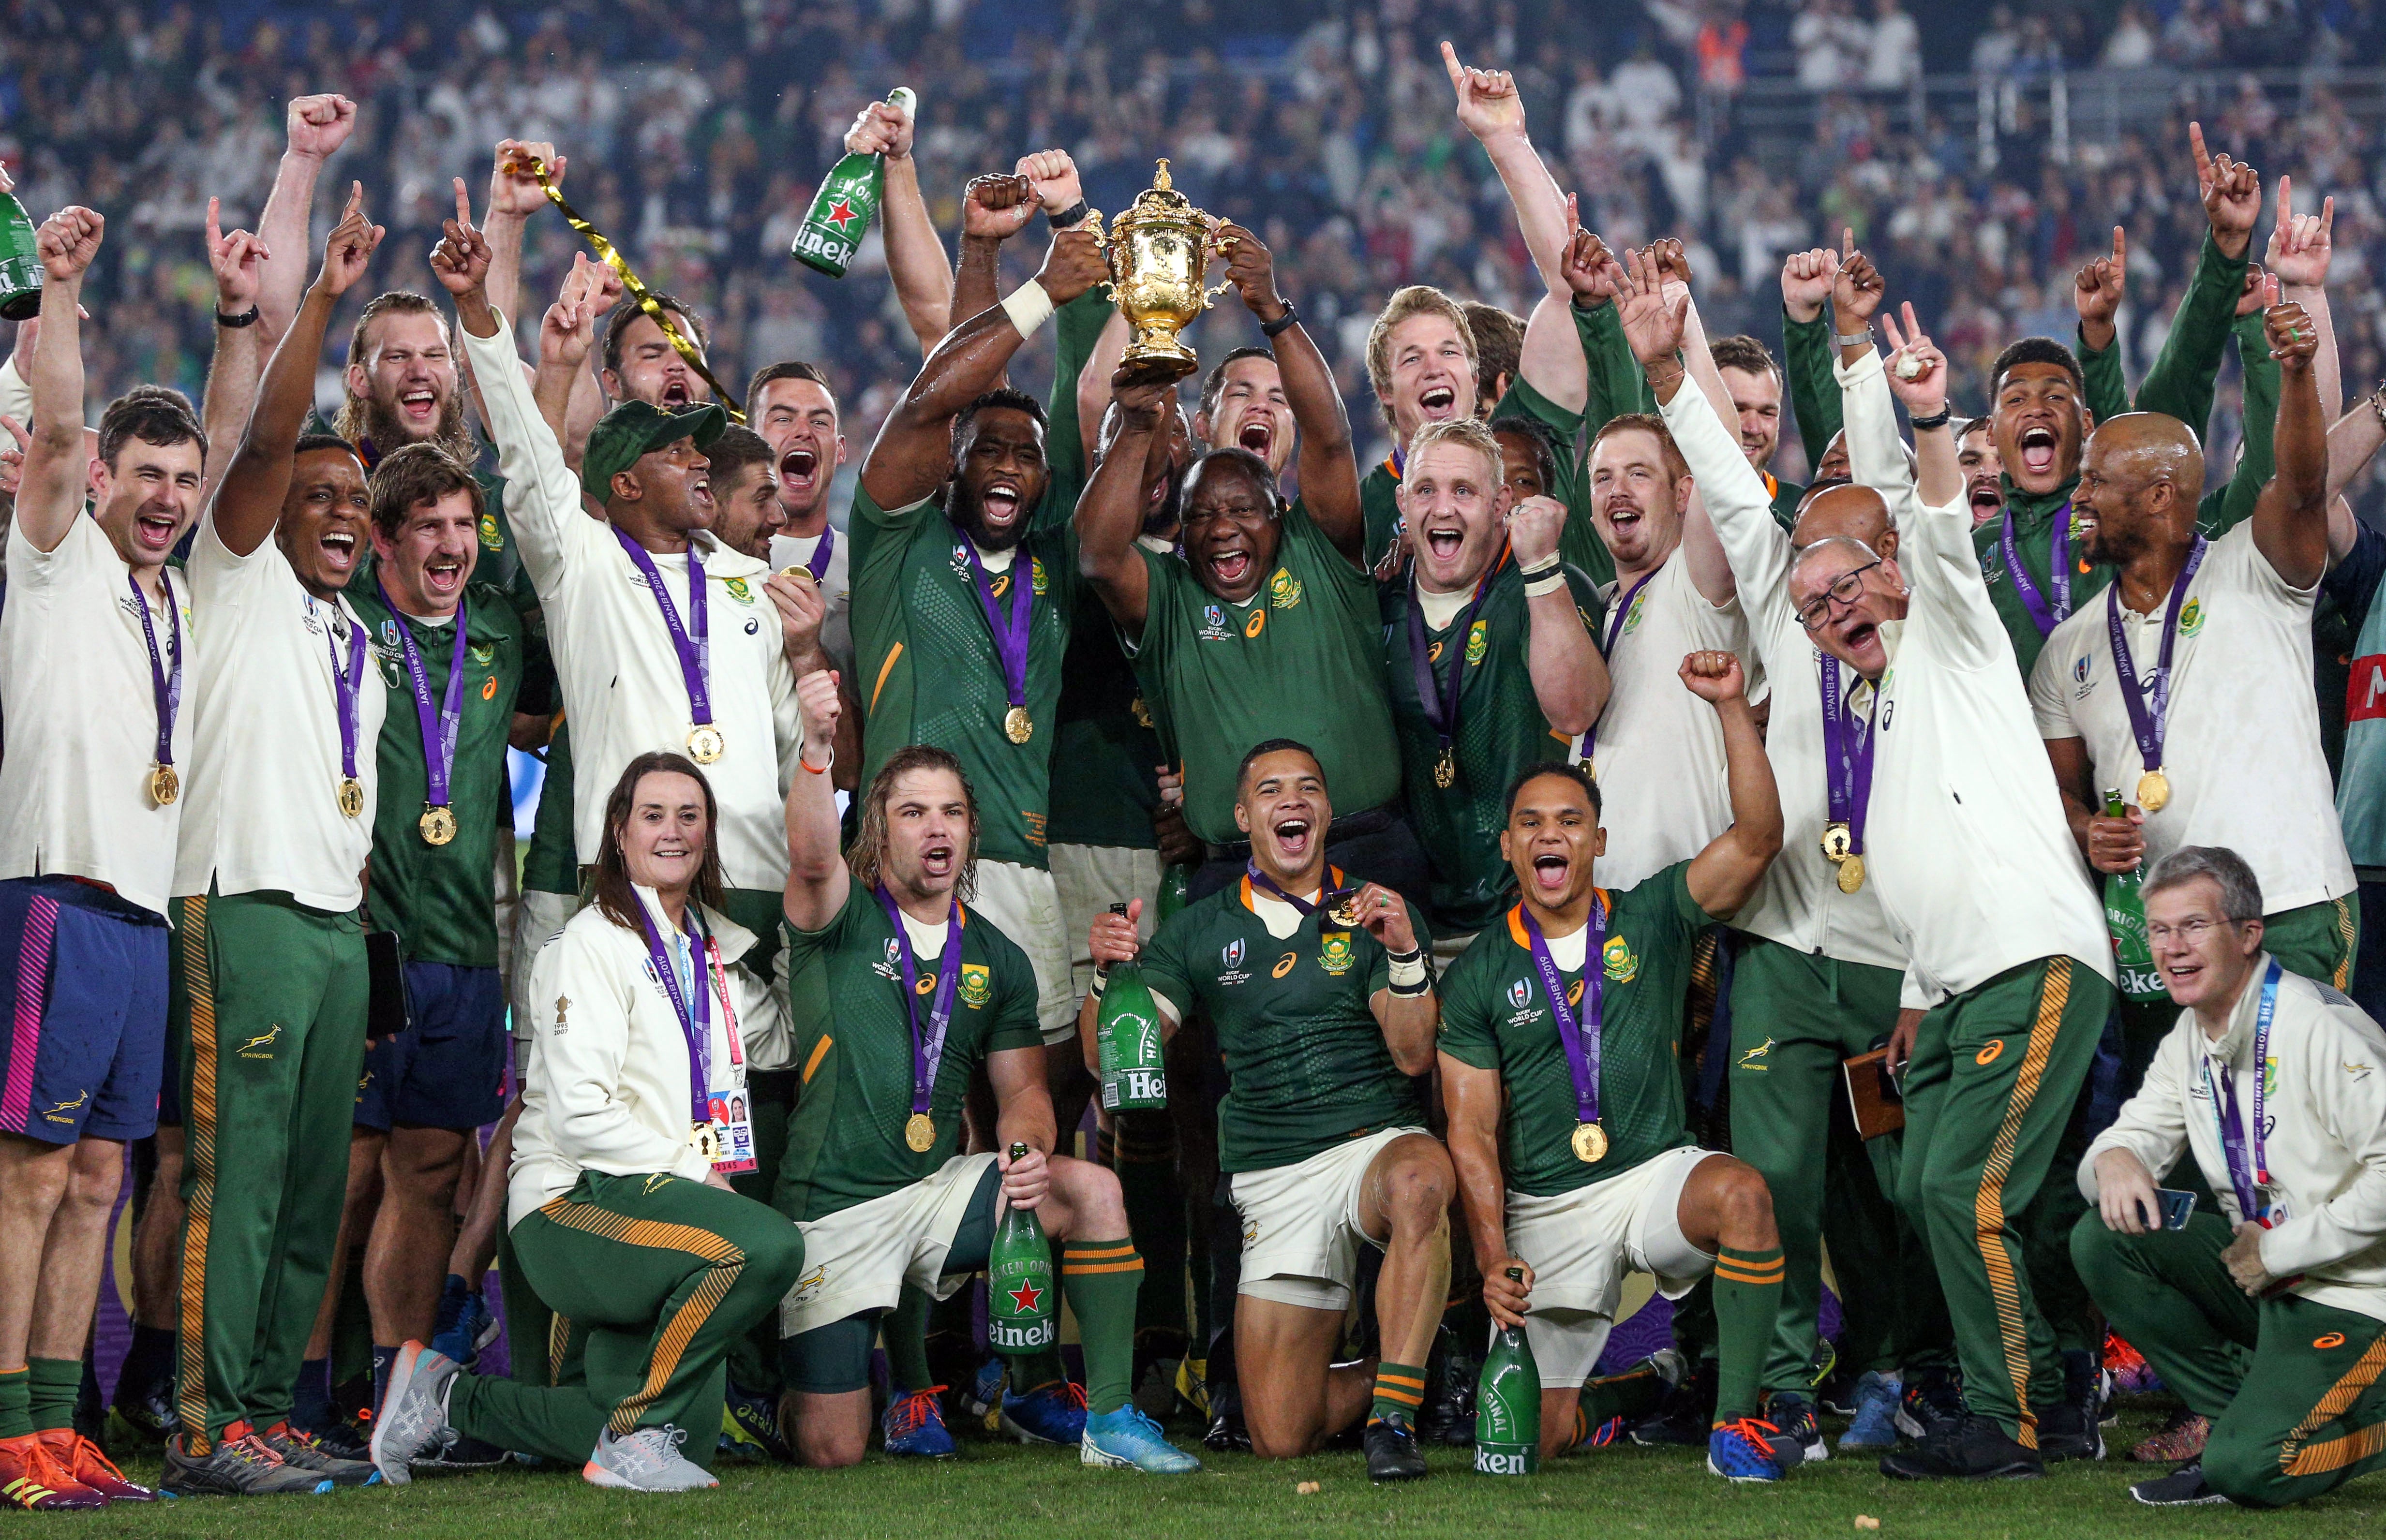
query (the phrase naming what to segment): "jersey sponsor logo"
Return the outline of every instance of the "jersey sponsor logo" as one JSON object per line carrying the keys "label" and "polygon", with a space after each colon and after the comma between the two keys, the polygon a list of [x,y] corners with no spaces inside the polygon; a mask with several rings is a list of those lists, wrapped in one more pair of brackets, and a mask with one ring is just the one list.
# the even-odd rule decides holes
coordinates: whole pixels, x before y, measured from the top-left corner
{"label": "jersey sponsor logo", "polygon": [[2367,1077],[2372,1071],[2372,1066],[2367,1063],[2348,1061],[2341,1061],[2341,1066],[2350,1076],[2357,1081]]}
{"label": "jersey sponsor logo", "polygon": [[2180,613],[2179,631],[2183,636],[2192,637],[2198,634],[2207,617],[2201,607],[2200,595],[2190,598]]}
{"label": "jersey sponsor logo", "polygon": [[1752,1072],[1769,1072],[1769,1064],[1755,1062],[1768,1056],[1775,1044],[1775,1040],[1768,1036],[1764,1041],[1746,1051],[1739,1058],[1737,1064],[1739,1069]]}
{"label": "jersey sponsor logo", "polygon": [[1975,1065],[1986,1066],[1994,1062],[2003,1052],[2005,1045],[2004,1040],[2000,1038],[1991,1040],[1975,1053]]}
{"label": "jersey sponsor logo", "polygon": [[1488,653],[1488,623],[1480,619],[1473,623],[1468,635],[1465,653],[1465,662],[1469,667],[1479,666]]}
{"label": "jersey sponsor logo", "polygon": [[933,974],[926,974],[916,979],[913,985],[915,994],[923,996],[930,995],[936,987],[936,980]]}
{"label": "jersey sponsor logo", "polygon": [[748,617],[744,625],[744,632],[749,636],[758,634],[760,630],[760,623],[758,619]]}
{"label": "jersey sponsor logo", "polygon": [[958,990],[960,998],[973,1008],[982,1008],[991,1001],[990,973],[987,966],[963,963],[961,968]]}
{"label": "jersey sponsor logo", "polygon": [[1320,968],[1329,975],[1338,977],[1347,972],[1356,958],[1350,936],[1348,933],[1331,933],[1321,935]]}
{"label": "jersey sponsor logo", "polygon": [[1271,578],[1269,588],[1272,607],[1287,610],[1300,604],[1304,591],[1301,582],[1285,569],[1279,568]]}
{"label": "jersey sponsor logo", "polygon": [[484,546],[493,551],[501,550],[505,544],[494,513],[483,513],[479,521],[479,538]]}
{"label": "jersey sponsor logo", "polygon": [[71,1124],[74,1120],[67,1115],[84,1106],[90,1096],[87,1088],[71,1100],[56,1103],[42,1114],[45,1120],[63,1124]]}
{"label": "jersey sponsor logo", "polygon": [[1273,968],[1270,977],[1280,980],[1287,976],[1297,964],[1298,958],[1297,953],[1287,951]]}
{"label": "jersey sponsor logo", "polygon": [[485,680],[481,691],[481,697],[484,702],[493,700],[496,693],[497,682],[496,676],[492,675]]}
{"label": "jersey sponsor logo", "polygon": [[1892,723],[1895,702],[1894,699],[1882,702],[1879,724],[1881,731],[1887,732]]}
{"label": "jersey sponsor logo", "polygon": [[723,578],[723,586],[731,597],[742,605],[751,606],[754,602],[751,589],[743,578]]}
{"label": "jersey sponsor logo", "polygon": [[1601,956],[1603,972],[1608,979],[1620,983],[1630,983],[1637,978],[1641,960],[1630,948],[1626,938],[1618,933],[1607,939],[1602,947]]}
{"label": "jersey sponsor logo", "polygon": [[270,1060],[274,1056],[272,1051],[283,1031],[282,1023],[274,1023],[264,1033],[249,1038],[242,1044],[236,1051],[239,1058]]}
{"label": "jersey sponsor logo", "polygon": [[1444,645],[1441,641],[1435,641],[1429,645],[1427,651],[1427,658],[1429,663],[1438,666],[1441,659]]}
{"label": "jersey sponsor logo", "polygon": [[1267,614],[1265,609],[1254,607],[1243,626],[1243,634],[1246,639],[1256,639],[1263,629]]}

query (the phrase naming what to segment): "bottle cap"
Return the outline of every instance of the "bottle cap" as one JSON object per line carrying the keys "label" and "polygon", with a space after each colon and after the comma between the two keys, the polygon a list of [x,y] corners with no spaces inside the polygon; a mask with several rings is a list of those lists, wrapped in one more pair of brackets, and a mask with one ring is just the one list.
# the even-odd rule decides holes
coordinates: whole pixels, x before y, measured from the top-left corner
{"label": "bottle cap", "polygon": [[916,93],[909,86],[898,86],[889,91],[885,100],[889,106],[898,109],[908,120],[915,117],[917,98]]}
{"label": "bottle cap", "polygon": [[1023,1142],[1014,1141],[1009,1147],[1009,1158],[1014,1161],[1023,1158],[1029,1151],[1029,1146]]}
{"label": "bottle cap", "polygon": [[1524,1276],[1524,1270],[1519,1267],[1513,1267],[1506,1270],[1506,1276],[1512,1281],[1522,1283]]}
{"label": "bottle cap", "polygon": [[1123,902],[1115,902],[1109,905],[1109,911],[1115,916],[1124,917],[1128,913],[1129,904]]}

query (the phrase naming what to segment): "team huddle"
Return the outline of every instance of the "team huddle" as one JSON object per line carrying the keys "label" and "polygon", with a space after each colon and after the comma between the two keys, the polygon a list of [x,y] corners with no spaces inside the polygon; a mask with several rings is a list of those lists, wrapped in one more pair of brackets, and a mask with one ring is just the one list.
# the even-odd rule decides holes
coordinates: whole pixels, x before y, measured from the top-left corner
{"label": "team huddle", "polygon": [[[1179,383],[1136,367],[1099,223],[1059,150],[971,181],[950,266],[911,165],[908,100],[871,105],[846,143],[879,165],[889,276],[925,360],[857,462],[848,520],[829,518],[848,447],[825,370],[772,362],[734,403],[705,363],[705,318],[609,261],[578,258],[550,304],[522,293],[522,231],[569,182],[555,144],[501,142],[478,223],[462,178],[423,283],[360,307],[333,421],[311,410],[327,332],[383,241],[359,183],[310,252],[315,173],[356,123],[345,97],[303,97],[257,232],[207,229],[219,330],[203,403],[144,385],[85,428],[78,298],[106,221],[70,207],[40,225],[41,309],[0,378],[18,437],[0,633],[0,933],[15,998],[0,1064],[0,1495],[29,1509],[150,1500],[74,1419],[126,1145],[141,1175],[128,1291],[136,1322],[109,1425],[162,1443],[167,1495],[302,1493],[544,1460],[639,1492],[710,1487],[722,1457],[822,1467],[954,1454],[960,1415],[1105,1468],[1195,1471],[1154,1414],[1189,1404],[1214,1448],[1280,1459],[1355,1444],[1375,1482],[1424,1478],[1427,1445],[1473,1443],[1485,1356],[1529,1350],[1533,1462],[1626,1441],[1700,1448],[1719,1478],[1775,1483],[1839,1448],[1904,1480],[2014,1478],[2102,1457],[2116,1371],[2178,1396],[2140,1502],[2292,1504],[2386,1462],[2386,1035],[2347,995],[2360,919],[2312,677],[2317,595],[2378,554],[2340,493],[2386,441],[2386,392],[2345,405],[2326,297],[2331,217],[2267,204],[2254,169],[2191,146],[2209,232],[2160,356],[2132,395],[2113,344],[2123,247],[2080,272],[2078,338],[2006,346],[1979,417],[1953,415],[1948,360],[1852,237],[1783,266],[1783,348],[1705,332],[1681,242],[1611,253],[1544,168],[1513,80],[1443,49],[1460,119],[1500,175],[1546,292],[1526,318],[1414,285],[1388,296],[1365,349],[1392,454],[1363,473],[1336,379],[1251,229],[1218,220],[1206,244],[1257,336]],[[1132,986],[1165,1045],[1148,1096],[1114,1094],[1105,1014]],[[1670,1346],[1601,1373],[1633,1273],[1674,1302]],[[331,1363],[352,1271],[375,1346],[365,1405],[343,1406]],[[2244,373],[2244,442],[2232,468],[2202,448],[2229,342]],[[507,751],[546,757],[534,839],[516,868]],[[1034,278],[1002,294],[1000,254],[1041,213],[1050,240]],[[1010,384],[1023,344],[1050,326],[1058,367],[1045,401]],[[1787,398],[1817,480],[1771,474]],[[508,1371],[475,1368],[499,1329],[479,1281],[499,1268]],[[1843,1332],[1818,1332],[1827,1245]],[[1058,1347],[1056,1302],[1074,1317],[1081,1378]]]}

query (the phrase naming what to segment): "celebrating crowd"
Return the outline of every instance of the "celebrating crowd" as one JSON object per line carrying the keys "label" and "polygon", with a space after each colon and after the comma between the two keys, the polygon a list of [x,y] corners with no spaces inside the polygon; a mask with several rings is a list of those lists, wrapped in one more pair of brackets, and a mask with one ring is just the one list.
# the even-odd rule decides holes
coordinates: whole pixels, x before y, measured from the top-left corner
{"label": "celebrating crowd", "polygon": [[[2102,1457],[2115,1378],[2179,1397],[2130,1493],[2147,1504],[2300,1502],[2386,1461],[2386,1037],[2355,997],[2375,719],[2315,671],[2317,614],[2372,615],[2386,545],[2350,503],[2386,437],[2386,393],[2353,396],[2329,298],[2339,213],[2185,124],[2148,199],[2201,226],[2153,354],[2131,384],[2129,230],[2080,252],[2061,336],[2004,334],[1970,368],[1929,327],[1973,299],[1900,272],[1896,225],[1767,257],[1780,346],[1721,325],[1713,252],[1565,192],[1528,131],[1518,80],[1441,44],[1439,104],[1497,176],[1524,258],[1515,292],[1402,282],[1362,318],[1366,453],[1298,275],[1223,175],[1200,247],[1231,295],[1192,374],[1156,365],[1117,197],[1063,150],[989,143],[944,223],[904,102],[856,102],[843,148],[877,160],[881,321],[909,379],[853,433],[854,357],[710,355],[714,318],[613,256],[562,121],[496,142],[486,186],[318,188],[374,109],[335,92],[288,100],[285,151],[251,230],[205,212],[215,333],[200,392],[135,384],[86,423],[85,282],[114,236],[101,210],[69,203],[39,225],[39,309],[0,375],[12,499],[0,620],[0,946],[17,956],[0,1073],[0,1495],[29,1509],[147,1501],[75,1411],[126,1146],[134,1146],[133,1334],[108,1426],[161,1444],[167,1494],[298,1494],[541,1459],[639,1492],[708,1487],[722,1457],[827,1467],[954,1454],[960,1418],[1150,1474],[1199,1469],[1153,1415],[1189,1404],[1211,1448],[1287,1459],[1352,1441],[1376,1482],[1425,1477],[1425,1445],[1474,1443],[1476,1375],[1496,1334],[1521,1332],[1538,1368],[1538,1458],[1632,1442],[1701,1448],[1718,1478],[1774,1483],[1840,1447],[1903,1480],[2014,1478]],[[1103,1039],[1131,975],[1165,1042],[1165,1107],[1120,1105]],[[1674,1300],[1669,1347],[1601,1374],[1631,1273]],[[995,1284],[980,1346],[976,1276],[1004,1273],[1024,1213],[1050,1245],[1049,1277]],[[1056,1289],[1075,1321],[1083,1372],[1005,1315]],[[546,757],[532,847],[513,857],[508,749]],[[2234,454],[2209,447],[2229,354],[2242,406]],[[373,219],[383,196],[441,209],[416,242]],[[334,410],[317,411],[317,361],[351,315]],[[1048,327],[1056,367],[1041,399],[1011,373]],[[526,254],[585,238],[549,300]],[[499,1328],[479,1283],[500,1268],[508,1373],[478,1365]],[[375,1345],[357,1391],[335,1368],[352,1319]],[[1842,1303],[1837,1346],[1819,1335],[1826,1246]]]}

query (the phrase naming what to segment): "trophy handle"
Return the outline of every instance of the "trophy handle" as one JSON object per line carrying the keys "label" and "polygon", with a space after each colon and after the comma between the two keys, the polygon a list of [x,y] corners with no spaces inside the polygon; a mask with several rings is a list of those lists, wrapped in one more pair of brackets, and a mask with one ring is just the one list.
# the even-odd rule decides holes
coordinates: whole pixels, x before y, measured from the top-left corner
{"label": "trophy handle", "polygon": [[1216,298],[1222,296],[1235,286],[1230,277],[1212,287],[1205,288],[1202,292],[1202,308],[1207,309],[1212,307]]}

